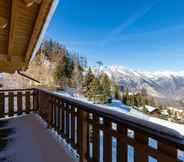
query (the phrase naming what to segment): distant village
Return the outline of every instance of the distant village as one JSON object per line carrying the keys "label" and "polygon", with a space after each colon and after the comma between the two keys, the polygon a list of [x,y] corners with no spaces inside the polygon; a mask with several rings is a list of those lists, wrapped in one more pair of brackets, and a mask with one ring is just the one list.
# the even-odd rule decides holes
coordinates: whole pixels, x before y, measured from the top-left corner
{"label": "distant village", "polygon": [[162,119],[173,122],[181,124],[184,124],[184,110],[175,107],[167,106],[160,105],[156,103],[155,103],[154,99],[147,94],[147,90],[143,88],[140,92],[134,93],[128,91],[128,89],[124,90],[124,92],[118,95],[123,97],[116,97],[114,98],[118,99],[122,98],[122,102],[127,105],[132,107],[133,108],[150,116],[156,117]]}
{"label": "distant village", "polygon": [[155,106],[155,107],[148,105],[143,106],[145,107],[134,107],[134,108],[151,116],[159,118],[173,122],[178,122],[176,123],[184,124],[184,110],[181,110],[177,108],[172,107],[168,107],[163,109],[159,109],[161,108]]}

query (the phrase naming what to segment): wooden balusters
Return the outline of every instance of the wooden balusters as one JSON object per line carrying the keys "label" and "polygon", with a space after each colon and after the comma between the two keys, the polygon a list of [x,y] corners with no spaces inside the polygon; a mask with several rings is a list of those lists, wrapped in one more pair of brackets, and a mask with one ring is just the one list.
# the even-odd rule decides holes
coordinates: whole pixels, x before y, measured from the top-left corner
{"label": "wooden balusters", "polygon": [[104,118],[104,130],[103,143],[104,147],[103,145],[103,158],[104,160],[102,161],[107,162],[112,162],[112,137],[110,133],[110,132],[112,129],[112,125],[110,121],[108,119]]}
{"label": "wooden balusters", "polygon": [[143,162],[147,162],[148,161],[148,157],[146,149],[148,146],[148,139],[146,135],[145,137],[145,134],[140,133],[136,132],[135,135],[134,144],[135,142],[135,162],[141,162],[139,161]]}
{"label": "wooden balusters", "polygon": [[61,132],[62,136],[64,136],[65,128],[65,115],[64,104],[62,100],[61,102]]}
{"label": "wooden balusters", "polygon": [[57,107],[56,103],[57,101],[56,97],[53,97],[53,101],[52,99],[53,103],[52,102],[53,110],[53,126],[56,131],[57,129]]}
{"label": "wooden balusters", "polygon": [[120,124],[117,124],[117,131],[119,135],[118,134],[117,143],[117,162],[127,162],[128,160],[127,156],[128,156],[127,141],[127,127],[124,126]]}
{"label": "wooden balusters", "polygon": [[88,140],[87,141],[88,135],[88,113],[80,109],[78,109],[78,121],[77,125],[79,126],[77,126],[78,132],[78,137],[77,141],[78,141],[79,152],[80,158],[80,162],[87,162]]}
{"label": "wooden balusters", "polygon": [[69,106],[70,105],[66,104],[65,109],[65,117],[66,125],[66,129],[65,132],[66,130],[65,135],[68,139],[69,137]]}
{"label": "wooden balusters", "polygon": [[17,95],[17,114],[20,115],[22,114],[22,92],[18,92]]}
{"label": "wooden balusters", "polygon": [[8,114],[9,116],[13,116],[14,114],[14,93],[13,92],[9,92],[8,95]]}
{"label": "wooden balusters", "polygon": [[[14,90],[10,89],[11,90],[0,90],[0,91],[4,93],[0,93],[0,118],[4,117],[6,115],[11,116],[9,117],[16,115],[14,114],[21,115],[22,115],[23,112],[30,113],[31,109],[31,105],[33,105],[31,98],[31,96],[34,94],[30,93],[33,91],[30,89],[18,89]],[[25,104],[25,111],[23,111],[23,104]],[[23,98],[25,95],[25,102],[23,102]],[[5,111],[5,107],[7,111],[6,113]],[[37,99],[37,103],[38,105],[38,101]]]}
{"label": "wooden balusters", "polygon": [[60,105],[60,101],[58,98],[57,105],[57,132],[59,133],[60,132],[61,122],[61,114],[60,110],[61,112]]}
{"label": "wooden balusters", "polygon": [[38,96],[39,94],[37,90],[34,90],[33,93],[33,111],[36,112],[38,111],[39,107]]}
{"label": "wooden balusters", "polygon": [[[124,118],[121,119],[118,115],[112,112],[103,110],[102,113],[100,107],[97,111],[98,106],[87,104],[77,101],[76,102],[72,99],[54,94],[45,91],[24,89],[25,90],[0,90],[0,113],[0,119],[6,115],[12,116],[17,113],[19,116],[24,112],[29,113],[33,110],[33,112],[38,112],[47,123],[49,128],[55,128],[55,129],[80,155],[80,162],[100,162],[100,147],[103,147],[103,162],[112,162],[113,156],[117,156],[117,162],[126,162],[129,160],[128,151],[128,146],[132,146],[134,149],[134,162],[148,162],[151,156],[159,162],[177,162],[177,148],[183,148],[183,143],[178,142],[179,138],[174,145],[173,143],[174,139],[173,136],[166,135],[166,141],[161,137],[157,131],[154,135],[154,131],[143,125],[140,129],[140,125],[134,123],[133,120],[129,123],[128,119]],[[148,143],[148,134],[154,139],[157,140],[156,148],[149,147]],[[112,150],[113,145],[112,144],[112,137],[116,139],[117,142],[116,155],[113,155]],[[103,131],[103,146],[100,146],[100,132]],[[127,134],[129,130],[133,130],[133,135],[128,139]],[[91,147],[89,150],[89,143],[92,143],[92,152],[89,159],[89,151],[91,154]],[[14,98],[18,102],[14,106]],[[26,109],[23,111],[23,104],[25,104]],[[6,105],[8,109],[8,113],[5,112]],[[14,109],[17,104],[17,112]],[[23,97],[25,97],[25,102],[23,102]],[[33,104],[33,109],[30,108]],[[31,99],[33,95],[33,102]]]}
{"label": "wooden balusters", "polygon": [[93,161],[95,162],[99,162],[100,158],[100,138],[99,123],[99,117],[95,114],[93,114],[93,123],[94,121],[93,128]]}
{"label": "wooden balusters", "polygon": [[[112,137],[115,137],[117,141],[117,146],[116,151],[117,155],[117,162],[126,162],[132,159],[136,162],[147,162],[150,157],[155,159],[159,162],[173,162],[177,161],[176,151],[177,149],[177,142],[175,147],[171,147],[165,144],[165,142],[161,143],[159,140],[159,134],[155,134],[154,138],[158,140],[158,149],[154,149],[148,146],[148,134],[154,132],[143,125],[141,127],[132,121],[129,126],[129,119],[120,118],[117,115],[118,120],[116,120],[116,114],[103,111],[101,112],[100,107],[97,112],[96,106],[88,104],[88,108],[85,107],[85,103],[80,102],[76,102],[72,99],[53,94],[48,92],[43,92],[48,95],[59,99],[59,106],[53,99],[53,103],[58,106],[57,112],[56,110],[53,116],[52,110],[53,110],[52,106],[49,106],[49,114],[51,114],[49,122],[51,124],[52,118],[57,119],[57,124],[51,125],[49,123],[50,127],[57,127],[57,131],[62,134],[62,137],[79,153],[80,157],[80,162],[85,162],[89,161],[98,162],[100,161],[100,130],[104,131],[103,132],[103,162],[112,162],[112,156],[116,156],[112,154],[112,147],[115,147],[112,144]],[[92,151],[93,155],[88,158],[89,152],[89,143],[91,142],[93,144]],[[127,146],[132,146],[133,150],[133,156],[129,160],[128,152],[130,148]],[[133,130],[133,137],[127,138],[127,130]],[[93,130],[92,140],[89,141],[90,129]],[[112,121],[117,124],[117,129],[112,128]],[[90,118],[88,114],[92,114],[92,119],[88,119]],[[99,117],[103,119],[103,122],[99,121]],[[89,120],[90,124],[88,124],[88,120]],[[77,134],[77,139],[75,138]],[[170,140],[170,138],[167,139]]]}
{"label": "wooden balusters", "polygon": [[71,139],[73,144],[75,144],[75,107],[72,106],[71,109]]}
{"label": "wooden balusters", "polygon": [[31,106],[30,101],[30,92],[28,90],[25,94],[25,100],[26,106],[26,110],[25,110],[28,115],[30,112],[30,104]]}
{"label": "wooden balusters", "polygon": [[179,161],[177,159],[177,150],[176,148],[166,144],[159,142],[158,145],[158,153],[159,151],[158,160],[160,162],[175,162]]}
{"label": "wooden balusters", "polygon": [[4,93],[0,93],[0,118],[3,118],[5,115],[5,97]]}
{"label": "wooden balusters", "polygon": [[48,128],[52,128],[53,122],[53,107],[52,98],[50,95],[49,99],[48,112]]}

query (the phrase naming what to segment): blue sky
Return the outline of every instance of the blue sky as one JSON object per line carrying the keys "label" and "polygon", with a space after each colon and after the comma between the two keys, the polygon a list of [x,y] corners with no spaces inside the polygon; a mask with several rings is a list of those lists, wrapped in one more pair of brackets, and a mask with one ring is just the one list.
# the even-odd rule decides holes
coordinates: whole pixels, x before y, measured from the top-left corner
{"label": "blue sky", "polygon": [[51,38],[58,41],[66,46],[69,50],[77,52],[81,55],[87,57],[90,65],[94,65],[97,61],[101,61],[106,65],[112,65],[116,64],[139,70],[184,70],[184,14],[183,10],[184,6],[184,0],[95,0],[91,1],[85,0],[60,0],[58,7],[45,36],[47,38]]}

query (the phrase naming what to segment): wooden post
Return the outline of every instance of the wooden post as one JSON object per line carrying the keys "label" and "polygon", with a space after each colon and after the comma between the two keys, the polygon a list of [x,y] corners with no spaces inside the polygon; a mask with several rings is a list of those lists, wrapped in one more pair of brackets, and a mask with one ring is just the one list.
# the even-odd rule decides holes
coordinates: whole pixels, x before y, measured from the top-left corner
{"label": "wooden post", "polygon": [[34,112],[38,111],[38,92],[39,91],[35,90],[33,92],[33,110]]}
{"label": "wooden post", "polygon": [[28,91],[25,93],[26,97],[26,113],[29,114],[30,112],[30,92]]}
{"label": "wooden post", "polygon": [[64,108],[64,104],[62,99],[61,104],[61,135],[64,136],[65,128],[65,115],[64,112],[65,114]]}
{"label": "wooden post", "polygon": [[67,103],[65,108],[66,112],[65,110],[66,114],[66,117],[65,115],[66,121],[66,134],[65,134],[68,139],[69,137],[69,105]]}
{"label": "wooden post", "polygon": [[87,149],[88,145],[88,113],[82,110],[78,109],[78,119],[79,117],[78,124],[78,141],[77,139],[79,146],[80,162],[87,162],[87,155],[88,151],[87,153],[88,147]]}
{"label": "wooden post", "polygon": [[22,92],[18,92],[17,95],[17,114],[20,115],[22,114]]}
{"label": "wooden post", "polygon": [[14,93],[13,92],[9,92],[8,95],[8,112],[9,116],[13,116],[14,114]]}
{"label": "wooden post", "polygon": [[54,120],[53,126],[56,131],[57,129],[57,107],[56,103],[57,101],[56,97],[53,97],[52,102],[53,109],[52,107],[53,113],[53,122]]}
{"label": "wooden post", "polygon": [[74,144],[75,142],[75,109],[72,105],[71,110],[71,139]]}
{"label": "wooden post", "polygon": [[99,126],[98,128],[99,124],[99,117],[95,114],[93,114],[93,120],[95,123],[93,126],[93,161],[98,162],[99,162],[100,158],[100,137]]}
{"label": "wooden post", "polygon": [[108,119],[104,118],[104,128],[105,126],[104,131],[103,142],[104,140],[103,145],[103,156],[104,162],[112,162],[112,137],[110,133],[110,131],[112,128],[112,127],[111,123]]}
{"label": "wooden post", "polygon": [[141,162],[139,161],[143,162],[147,162],[148,161],[148,157],[145,147],[148,147],[148,137],[141,133],[137,133],[136,131],[135,136],[135,162]]}
{"label": "wooden post", "polygon": [[4,114],[5,112],[5,98],[4,93],[0,93],[0,118],[2,118],[6,115]]}
{"label": "wooden post", "polygon": [[158,153],[159,151],[158,157],[158,161],[161,162],[177,162],[177,148],[175,147],[169,146],[171,145],[164,144],[160,142],[158,142]]}
{"label": "wooden post", "polygon": [[52,128],[53,122],[53,110],[52,97],[49,97],[49,101],[48,110],[48,128]]}
{"label": "wooden post", "polygon": [[57,132],[59,133],[60,132],[61,122],[61,112],[60,105],[60,101],[58,98],[57,107]]}
{"label": "wooden post", "polygon": [[128,160],[127,155],[128,157],[128,151],[126,139],[127,137],[127,127],[124,126],[119,124],[118,122],[117,126],[117,130],[119,135],[118,134],[117,143],[117,162],[127,162]]}

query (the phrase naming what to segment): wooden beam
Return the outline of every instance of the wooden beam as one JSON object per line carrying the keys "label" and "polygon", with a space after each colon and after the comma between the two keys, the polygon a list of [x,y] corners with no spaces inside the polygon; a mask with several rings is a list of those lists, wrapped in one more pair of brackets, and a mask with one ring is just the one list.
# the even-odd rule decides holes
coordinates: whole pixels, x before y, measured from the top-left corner
{"label": "wooden beam", "polygon": [[0,27],[1,29],[5,29],[8,25],[8,20],[6,18],[2,17],[0,17]]}
{"label": "wooden beam", "polygon": [[53,0],[42,0],[42,2],[39,13],[38,14],[37,18],[33,31],[31,38],[29,42],[29,44],[26,54],[25,58],[25,62],[28,66],[28,64],[30,60],[35,47],[41,33],[44,23],[46,23],[46,20],[49,13],[50,9],[52,5]]}
{"label": "wooden beam", "polygon": [[31,7],[34,3],[39,4],[40,4],[42,0],[24,0],[24,2],[26,5],[26,7]]}
{"label": "wooden beam", "polygon": [[10,26],[9,37],[8,52],[8,60],[11,60],[11,55],[13,54],[14,50],[14,42],[16,31],[15,33],[16,18],[16,12],[17,14],[16,7],[16,0],[12,0],[11,9],[11,15]]}

